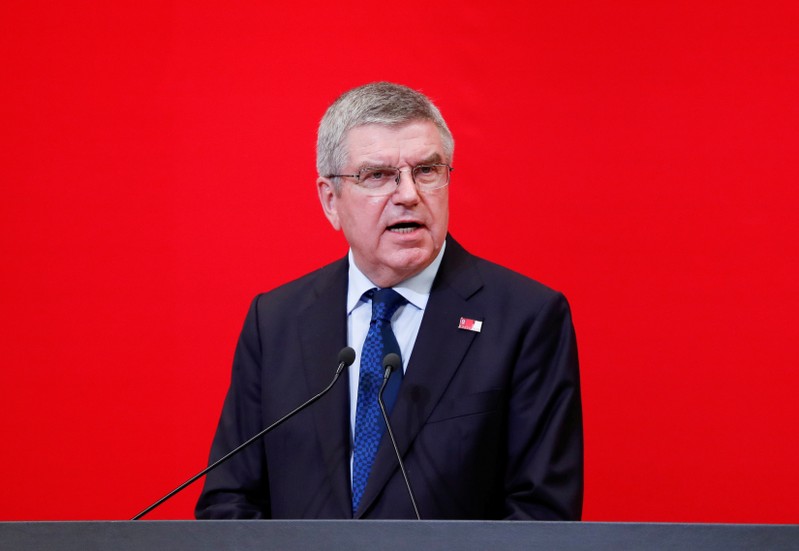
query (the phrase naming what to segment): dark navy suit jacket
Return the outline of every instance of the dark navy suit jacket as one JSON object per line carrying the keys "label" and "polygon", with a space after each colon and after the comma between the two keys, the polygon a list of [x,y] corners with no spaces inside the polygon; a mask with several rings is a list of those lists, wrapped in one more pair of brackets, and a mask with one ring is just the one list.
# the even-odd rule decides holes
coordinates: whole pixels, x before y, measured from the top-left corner
{"label": "dark navy suit jacket", "polygon": [[[568,304],[562,295],[526,277],[473,256],[450,237],[390,419],[423,519],[524,519],[577,520],[581,517],[583,482],[583,439],[577,351]],[[328,395],[207,476],[196,510],[197,518],[415,518],[390,441],[384,435],[358,512],[351,512],[350,469],[351,439],[348,384],[340,380]],[[345,258],[256,298],[249,310],[235,355],[231,383],[212,448],[211,460],[218,458],[325,387],[332,379],[339,350],[347,344],[346,300],[348,265]],[[461,318],[483,321],[480,333],[458,327]]]}

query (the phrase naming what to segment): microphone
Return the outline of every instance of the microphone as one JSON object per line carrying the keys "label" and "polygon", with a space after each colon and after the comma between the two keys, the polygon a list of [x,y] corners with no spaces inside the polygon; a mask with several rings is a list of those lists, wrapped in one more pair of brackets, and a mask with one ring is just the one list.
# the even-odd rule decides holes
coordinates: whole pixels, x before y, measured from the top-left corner
{"label": "microphone", "polygon": [[383,393],[393,370],[398,369],[402,369],[400,356],[395,353],[389,353],[383,359],[382,363],[384,370],[384,374],[383,381],[378,396],[378,403],[396,456],[398,460],[399,465],[417,520],[421,520],[414,495],[396,442],[383,399]]}
{"label": "microphone", "polygon": [[344,369],[354,362],[356,354],[353,348],[345,347],[338,353],[338,364],[333,378],[326,388],[252,437],[209,466],[204,469],[151,505],[132,518],[131,520],[137,520],[145,515],[200,478],[216,468],[286,421],[324,396],[336,383]]}

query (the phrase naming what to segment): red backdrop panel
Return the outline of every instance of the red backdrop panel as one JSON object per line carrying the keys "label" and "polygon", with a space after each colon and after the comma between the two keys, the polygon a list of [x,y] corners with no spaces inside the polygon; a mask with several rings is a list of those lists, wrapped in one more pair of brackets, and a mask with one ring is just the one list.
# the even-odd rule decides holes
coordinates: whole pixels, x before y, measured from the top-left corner
{"label": "red backdrop panel", "polygon": [[[324,220],[314,192],[315,127],[329,101],[355,84],[392,79],[422,90],[436,100],[456,135],[450,229],[467,248],[565,291],[573,307],[581,354],[586,432],[586,520],[750,522],[799,522],[796,428],[799,379],[796,369],[797,239],[799,20],[794,2],[584,2],[471,4],[413,1],[395,5],[235,2],[4,3],[0,10],[1,97],[0,304],[0,430],[2,434],[0,519],[126,519],[203,467],[229,376],[230,358],[250,298],[344,254],[346,245]],[[197,486],[150,517],[190,518]]]}

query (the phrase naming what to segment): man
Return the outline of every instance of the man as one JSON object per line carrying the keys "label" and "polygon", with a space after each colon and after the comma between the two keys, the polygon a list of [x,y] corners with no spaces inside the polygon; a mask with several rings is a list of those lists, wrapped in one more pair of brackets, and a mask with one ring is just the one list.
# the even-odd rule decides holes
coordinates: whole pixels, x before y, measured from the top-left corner
{"label": "man", "polygon": [[327,395],[208,476],[196,512],[197,518],[416,518],[395,454],[377,411],[374,377],[383,378],[379,360],[392,349],[401,356],[402,369],[392,375],[386,400],[394,433],[422,519],[527,519],[580,520],[583,482],[582,424],[576,344],[568,306],[563,296],[523,276],[469,254],[447,233],[449,184],[454,143],[443,117],[427,97],[404,86],[376,82],[347,92],[330,107],[320,123],[317,154],[318,194],[326,216],[336,230],[342,230],[351,248],[347,257],[254,299],[236,351],[231,383],[210,455],[213,461],[324,388],[331,380],[339,350],[349,344],[358,354],[348,373],[349,383],[338,383]]}

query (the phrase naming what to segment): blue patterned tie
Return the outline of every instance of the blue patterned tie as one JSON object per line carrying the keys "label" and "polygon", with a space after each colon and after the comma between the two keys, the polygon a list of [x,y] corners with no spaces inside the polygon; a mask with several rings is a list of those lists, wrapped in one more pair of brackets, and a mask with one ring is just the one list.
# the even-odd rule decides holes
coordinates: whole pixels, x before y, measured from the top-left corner
{"label": "blue patterned tie", "polygon": [[[399,307],[406,302],[404,298],[391,288],[369,290],[363,295],[372,299],[372,316],[368,332],[362,349],[353,445],[352,504],[354,514],[361,500],[384,428],[378,403],[378,394],[382,381],[383,373],[382,360],[386,354],[393,352],[399,354],[400,350],[390,324],[391,318]],[[397,373],[397,377],[401,377],[401,373]],[[386,410],[390,410],[388,402]]]}

